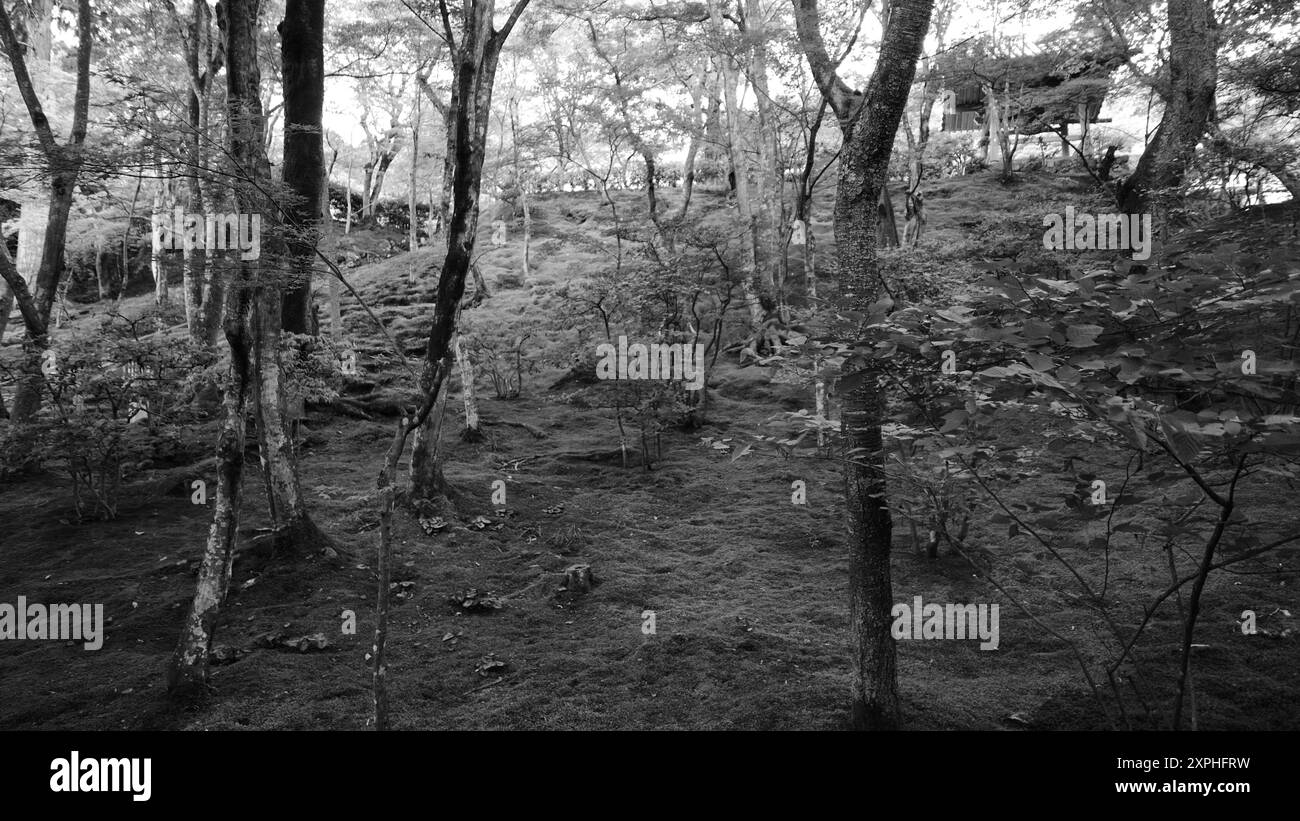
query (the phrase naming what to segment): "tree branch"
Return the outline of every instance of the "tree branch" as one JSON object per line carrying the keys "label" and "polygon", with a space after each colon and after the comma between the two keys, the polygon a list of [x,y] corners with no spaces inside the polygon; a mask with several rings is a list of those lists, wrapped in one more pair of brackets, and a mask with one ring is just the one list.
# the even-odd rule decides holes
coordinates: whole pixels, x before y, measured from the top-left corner
{"label": "tree branch", "polygon": [[47,331],[46,325],[41,319],[34,300],[25,280],[18,271],[5,243],[0,240],[0,276],[8,285],[13,295],[32,339],[44,337]]}
{"label": "tree branch", "polygon": [[9,14],[4,3],[0,1],[0,41],[9,59],[15,79],[44,153],[48,161],[53,162],[56,158],[58,146],[40,101],[36,94],[32,79],[23,53],[23,49],[14,32]]}
{"label": "tree branch", "polygon": [[820,24],[817,0],[794,0],[794,13],[799,43],[808,61],[812,73],[820,91],[842,123],[848,122],[852,117],[859,95],[842,80],[837,71],[838,61],[833,61],[828,53],[820,31]]}

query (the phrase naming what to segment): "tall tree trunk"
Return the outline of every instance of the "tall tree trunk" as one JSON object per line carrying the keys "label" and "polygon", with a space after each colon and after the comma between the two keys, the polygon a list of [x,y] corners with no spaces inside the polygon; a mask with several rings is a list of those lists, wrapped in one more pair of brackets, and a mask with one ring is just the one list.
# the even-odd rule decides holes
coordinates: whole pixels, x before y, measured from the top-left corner
{"label": "tall tree trunk", "polygon": [[345,212],[344,235],[349,235],[353,221],[353,197],[352,184],[353,158],[350,150],[349,154],[347,170],[347,181],[345,191]]}
{"label": "tall tree trunk", "polygon": [[772,299],[765,289],[758,269],[756,228],[741,140],[742,134],[737,91],[738,73],[732,56],[725,52],[725,44],[721,0],[707,0],[712,34],[718,45],[719,76],[726,108],[725,127],[728,149],[728,158],[731,165],[731,183],[736,195],[737,206],[743,227],[741,284],[748,307],[751,323],[757,331],[762,329],[767,305]]}
{"label": "tall tree trunk", "polygon": [[[60,106],[57,96],[48,94],[53,52],[52,23],[53,0],[29,0],[27,17],[18,21],[24,30],[25,59],[33,92],[46,105],[46,116],[53,116]],[[16,267],[31,286],[42,264],[45,231],[51,202],[49,192],[37,183],[20,199]],[[34,150],[30,152],[32,165],[39,165],[42,161],[41,152]],[[19,11],[23,6],[17,5],[14,10]]]}
{"label": "tall tree trunk", "polygon": [[878,247],[898,247],[900,243],[897,229],[896,214],[887,184],[883,184],[880,189],[878,204],[879,218],[876,227],[877,243]]}
{"label": "tall tree trunk", "polygon": [[[924,177],[924,161],[931,135],[931,120],[934,106],[938,100],[941,89],[941,75],[935,70],[934,61],[931,55],[923,55],[920,62],[921,93],[915,142],[912,141],[910,127],[907,131],[909,145],[909,196],[919,195],[921,183]],[[932,30],[935,40],[935,55],[946,53],[946,35],[956,7],[957,0],[937,0],[932,17]]]}
{"label": "tall tree trunk", "polygon": [[[225,297],[225,273],[217,269],[213,257],[205,251],[196,250],[188,262],[186,276],[190,279],[185,288],[197,290],[198,313],[189,317],[188,328],[191,339],[214,348],[222,332],[227,301]],[[192,117],[197,113],[197,128],[191,147],[195,162],[189,180],[193,211],[202,212],[217,204],[217,198],[208,191],[204,176],[208,167],[208,156],[204,147],[210,132],[210,92],[212,79],[224,59],[224,47],[212,50],[205,72],[201,75],[197,93],[191,95]],[[199,25],[205,31],[210,29],[210,19],[206,19]],[[204,4],[195,4],[196,14],[198,8]]]}
{"label": "tall tree trunk", "polygon": [[[519,192],[519,200],[523,218],[523,282],[531,281],[531,245],[532,223],[527,191],[527,182],[522,166],[518,138],[517,98],[512,97],[509,104],[515,184]],[[653,198],[651,211],[653,215]]]}
{"label": "tall tree trunk", "polygon": [[[170,220],[172,216],[172,203],[169,193],[169,180],[164,177],[159,154],[155,150],[155,189],[152,206],[152,221],[154,225],[165,216]],[[154,281],[155,305],[162,307],[169,305],[169,296],[163,250],[157,243],[151,243],[150,268]],[[184,221],[180,226],[173,227],[185,234]],[[178,233],[177,240],[182,235]]]}
{"label": "tall tree trunk", "polygon": [[[530,0],[518,0],[502,29],[493,30],[494,0],[466,0],[465,25],[456,51],[451,113],[454,126],[453,198],[446,253],[436,296],[434,314],[420,382],[421,394],[428,403],[437,397],[446,380],[457,312],[471,264],[478,221],[478,203],[494,79],[502,45]],[[411,460],[412,498],[428,499],[440,492],[441,476],[428,419],[418,429]]]}
{"label": "tall tree trunk", "polygon": [[291,281],[285,288],[281,321],[285,331],[296,334],[314,334],[312,307],[312,276],[321,221],[320,199],[324,173],[322,118],[324,86],[324,22],[325,0],[286,0],[284,20],[280,23],[282,68],[285,101],[283,182],[291,194],[283,209],[288,230],[287,241],[291,262]]}
{"label": "tall tree trunk", "polygon": [[[240,262],[240,279],[224,290],[230,301],[224,313],[225,333],[230,352],[229,376],[223,398],[224,420],[217,446],[217,484],[213,516],[200,565],[195,592],[178,645],[167,671],[167,691],[180,698],[200,698],[206,691],[211,649],[232,571],[235,542],[241,515],[247,409],[254,379],[249,328],[253,322],[252,309],[251,266]],[[251,15],[244,5],[248,0],[227,0],[234,9]]]}
{"label": "tall tree trunk", "polygon": [[[103,257],[104,253],[103,245],[104,241],[102,236],[97,236],[95,246],[95,256],[94,265],[96,274],[97,294],[97,298],[101,301],[105,298],[107,294],[104,277]],[[4,332],[0,329],[0,338]]]}
{"label": "tall tree trunk", "polygon": [[[367,168],[368,193],[363,212],[364,219],[373,221],[378,203],[386,180],[386,175],[400,148],[397,136],[389,136],[386,143],[378,155],[373,157]],[[395,122],[390,130],[390,134],[398,128]]]}
{"label": "tall tree trunk", "polygon": [[[173,0],[163,0],[177,30],[189,33],[181,38],[189,76],[188,129],[185,139],[189,165],[185,173],[189,213],[207,214],[208,199],[205,176],[208,165],[207,139],[210,132],[210,93],[212,79],[224,62],[224,49],[212,32],[213,12],[207,3],[191,3],[192,15],[188,22],[182,20]],[[214,291],[210,281],[213,276],[212,260],[206,249],[196,248],[185,251],[183,265],[183,300],[186,312],[187,331],[191,340],[199,344],[214,345],[219,334],[224,301],[220,286]]]}
{"label": "tall tree trunk", "polygon": [[457,333],[453,341],[454,357],[458,365],[462,388],[463,403],[466,417],[465,426],[461,433],[461,438],[466,441],[478,441],[482,438],[473,364],[464,347],[461,334]]}
{"label": "tall tree trunk", "polygon": [[375,161],[369,158],[363,167],[363,183],[361,209],[358,219],[360,223],[365,224],[371,217],[373,206],[371,199],[371,195],[375,166]]}
{"label": "tall tree trunk", "polygon": [[309,516],[301,489],[292,434],[286,415],[286,390],[283,383],[280,341],[282,306],[278,288],[257,288],[254,295],[256,328],[253,337],[255,380],[257,386],[258,432],[261,463],[270,493],[268,501],[277,534],[277,544],[300,553],[329,542]]}
{"label": "tall tree trunk", "polygon": [[408,202],[408,251],[418,250],[418,232],[419,228],[417,216],[418,200],[417,180],[420,138],[421,97],[417,92],[411,132],[412,142],[412,155],[409,179]]}
{"label": "tall tree trunk", "polygon": [[[208,119],[208,76],[205,72],[197,89],[192,89],[189,101],[189,133],[186,138],[190,164],[185,176],[188,196],[188,209],[191,213],[206,214],[208,205],[205,199],[203,172],[206,165],[206,142]],[[210,273],[207,249],[194,248],[185,255],[183,277],[183,297],[186,315],[187,330],[190,340],[201,345],[207,342],[205,311],[221,311],[220,301],[213,305],[204,306],[205,282]],[[201,26],[205,33],[210,23],[201,15],[211,15],[206,3],[194,3],[195,22],[191,29],[191,41],[195,38]],[[197,75],[198,52],[192,47],[191,71]]]}
{"label": "tall tree trunk", "polygon": [[[884,292],[876,250],[877,204],[885,181],[893,142],[915,73],[917,59],[928,27],[933,0],[894,0],[883,33],[879,58],[864,96],[855,94],[838,76],[820,34],[816,0],[794,0],[799,39],[819,87],[837,115],[843,135],[834,223],[845,308],[865,315]],[[896,648],[891,634],[893,594],[890,564],[892,525],[887,504],[881,429],[886,401],[876,373],[869,369],[844,396],[841,415],[846,447],[859,454],[845,464],[845,488],[850,556],[850,625],[854,647],[851,705],[853,726],[860,729],[888,729],[897,727],[900,720],[896,678]]]}
{"label": "tall tree trunk", "polygon": [[[210,118],[212,81],[224,64],[225,54],[223,39],[213,31],[213,10],[205,3],[191,3],[192,15],[188,23],[183,21],[172,0],[164,0],[168,11],[179,30],[188,30],[188,37],[182,37],[190,83],[188,103],[189,128],[186,137],[189,166],[186,177],[190,213],[206,214],[209,208],[218,204],[219,198],[208,187]],[[225,306],[224,273],[216,270],[213,257],[204,249],[197,248],[185,254],[183,277],[183,297],[185,302],[188,334],[194,342],[213,347],[222,333]]]}
{"label": "tall tree trunk", "polygon": [[441,194],[438,205],[438,219],[444,238],[449,230],[453,197],[454,179],[456,127],[454,122],[457,91],[453,85],[450,101],[443,112],[446,142],[446,148],[443,167]]}
{"label": "tall tree trunk", "polygon": [[1139,213],[1148,210],[1153,192],[1172,190],[1181,185],[1192,162],[1196,147],[1213,115],[1217,74],[1218,26],[1213,16],[1212,0],[1168,0],[1169,56],[1169,89],[1161,122],[1133,172],[1119,187],[1118,198],[1121,208],[1127,213]]}
{"label": "tall tree trunk", "polygon": [[[694,189],[696,161],[700,147],[706,136],[710,114],[703,108],[705,89],[709,87],[707,60],[703,60],[697,79],[691,88],[692,108],[691,120],[692,126],[687,151],[683,166],[683,196],[681,206],[673,218],[678,221],[683,221],[687,215]],[[711,107],[717,100],[710,92],[709,99]]]}
{"label": "tall tree trunk", "polygon": [[[257,392],[258,346],[267,318],[278,319],[279,300],[265,304],[256,286],[260,261],[238,259],[231,264],[237,279],[224,289],[228,302],[224,315],[224,329],[230,352],[230,371],[223,401],[224,421],[218,444],[218,484],[213,518],[199,571],[194,598],[166,677],[168,692],[181,697],[202,696],[207,685],[210,652],[230,580],[234,546],[241,514],[247,406]],[[261,110],[256,44],[258,0],[227,0],[218,8],[219,26],[225,39],[227,66],[228,151],[235,179],[266,180],[270,175],[263,148],[264,121]],[[242,213],[261,213],[260,195],[248,186],[238,186],[234,196]]]}
{"label": "tall tree trunk", "polygon": [[[0,41],[8,55],[18,88],[32,123],[48,174],[48,207],[39,266],[35,276],[30,311],[23,314],[28,336],[26,355],[13,404],[12,419],[17,424],[32,420],[41,405],[43,377],[40,371],[40,355],[48,344],[47,331],[51,310],[64,269],[64,246],[75,186],[82,166],[90,92],[89,83],[93,17],[89,0],[78,0],[77,29],[76,87],[71,130],[67,144],[57,144],[19,42],[4,4],[0,2]],[[22,293],[13,281],[8,285],[16,298]],[[35,27],[48,32],[48,23]]]}
{"label": "tall tree trunk", "polygon": [[799,194],[795,204],[794,219],[804,226],[803,262],[806,294],[811,299],[817,299],[815,256],[815,234],[812,227],[813,197],[816,180],[813,175],[815,167],[817,136],[823,122],[828,102],[823,95],[813,122],[812,121],[805,144],[805,159],[799,182]]}
{"label": "tall tree trunk", "polygon": [[[40,369],[42,355],[49,345],[47,323],[40,315],[31,292],[10,255],[6,244],[0,241],[0,279],[16,301],[27,331],[27,338],[24,343],[24,356],[20,364],[19,386],[23,385],[26,380],[40,380],[42,376]],[[14,421],[24,421],[21,417]]]}
{"label": "tall tree trunk", "polygon": [[[3,345],[4,336],[7,330],[9,318],[14,308],[14,295],[7,283],[0,283],[0,345]],[[5,240],[2,233],[0,233],[0,244],[4,244]],[[4,249],[4,253],[8,253],[7,244]]]}
{"label": "tall tree trunk", "polygon": [[765,285],[773,295],[779,309],[784,309],[785,302],[784,285],[787,274],[787,261],[784,238],[788,221],[784,200],[784,182],[778,144],[778,125],[774,105],[769,92],[767,31],[760,0],[745,0],[745,32],[749,45],[749,76],[755,92],[760,163],[759,176],[759,196],[760,210],[758,217],[766,259]]}
{"label": "tall tree trunk", "polygon": [[[300,489],[295,452],[285,413],[287,401],[282,375],[280,335],[283,312],[283,285],[273,281],[256,287],[250,333],[257,404],[259,452],[269,494],[268,501],[279,545],[299,552],[328,542],[309,517]],[[271,167],[264,148],[266,123],[262,112],[256,40],[244,41],[244,25],[256,26],[257,5],[241,7],[254,18],[234,26],[234,6],[230,7],[231,28],[227,39],[227,104],[230,111],[230,156],[238,166],[237,178],[256,182],[237,186],[234,194],[242,214],[273,214],[275,206],[263,192],[271,188]],[[305,178],[294,183],[309,194],[295,197],[288,213],[314,227],[318,225],[321,172],[320,133],[315,132],[314,152],[304,149]],[[304,253],[297,237],[288,242],[276,232],[269,232],[262,240],[263,259],[238,262],[256,270],[260,276],[290,255]]]}
{"label": "tall tree trunk", "polygon": [[984,121],[980,130],[976,148],[976,160],[980,166],[987,167],[990,146],[994,136],[994,122],[996,118],[996,111],[992,106],[991,98],[986,85],[985,90],[985,102]]}

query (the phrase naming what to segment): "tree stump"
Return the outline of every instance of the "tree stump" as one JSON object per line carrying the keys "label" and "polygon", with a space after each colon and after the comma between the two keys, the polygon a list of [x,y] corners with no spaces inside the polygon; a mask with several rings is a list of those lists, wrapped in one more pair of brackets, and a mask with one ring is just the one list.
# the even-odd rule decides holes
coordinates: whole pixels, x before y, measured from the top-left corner
{"label": "tree stump", "polygon": [[575,594],[583,594],[588,593],[596,582],[595,581],[590,564],[574,564],[564,570],[564,580],[560,591]]}

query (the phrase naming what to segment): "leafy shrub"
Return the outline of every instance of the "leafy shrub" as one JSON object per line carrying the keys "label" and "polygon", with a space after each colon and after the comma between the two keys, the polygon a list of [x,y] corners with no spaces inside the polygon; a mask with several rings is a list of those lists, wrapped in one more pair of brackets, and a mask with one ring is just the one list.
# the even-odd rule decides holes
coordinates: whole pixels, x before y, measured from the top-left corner
{"label": "leafy shrub", "polygon": [[922,255],[900,248],[879,249],[879,262],[881,274],[890,291],[903,303],[938,300],[944,294],[949,294],[956,283],[949,266]]}
{"label": "leafy shrub", "polygon": [[925,178],[938,179],[945,177],[959,176],[972,173],[980,168],[976,160],[975,139],[970,132],[941,132],[933,135],[927,146]]}
{"label": "leafy shrub", "polygon": [[114,316],[96,332],[60,341],[50,352],[44,372],[49,401],[43,413],[29,425],[10,429],[0,447],[0,471],[11,473],[41,465],[57,465],[68,476],[77,517],[116,518],[123,482],[149,468],[192,462],[201,444],[195,432],[208,416],[195,400],[198,394],[218,381],[215,353],[165,334],[140,334],[151,322]]}

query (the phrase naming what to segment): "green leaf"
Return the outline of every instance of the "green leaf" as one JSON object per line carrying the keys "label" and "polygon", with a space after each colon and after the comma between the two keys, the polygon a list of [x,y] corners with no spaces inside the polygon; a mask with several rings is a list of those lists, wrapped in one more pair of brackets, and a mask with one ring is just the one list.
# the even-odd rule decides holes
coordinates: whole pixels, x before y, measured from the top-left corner
{"label": "green leaf", "polygon": [[944,422],[943,426],[939,429],[939,433],[944,434],[949,433],[958,429],[965,423],[969,416],[967,410],[955,410],[948,413],[943,416]]}
{"label": "green leaf", "polygon": [[1032,352],[1026,352],[1025,358],[1029,365],[1039,372],[1047,372],[1051,370],[1054,364],[1053,360],[1049,357]]}
{"label": "green leaf", "polygon": [[1144,424],[1140,419],[1130,414],[1125,414],[1125,421],[1118,426],[1121,433],[1137,450],[1145,451],[1147,444],[1147,436]]}
{"label": "green leaf", "polygon": [[1132,384],[1138,381],[1142,375],[1143,361],[1132,357],[1123,357],[1121,360],[1121,366],[1117,377],[1122,381],[1128,384]]}
{"label": "green leaf", "polygon": [[1066,329],[1067,344],[1072,347],[1082,348],[1091,346],[1096,344],[1096,337],[1104,330],[1101,326],[1088,324],[1082,325],[1072,325]]}
{"label": "green leaf", "polygon": [[1179,460],[1185,463],[1194,461],[1199,451],[1199,446],[1191,436],[1171,423],[1169,419],[1162,417],[1159,422],[1160,428],[1166,442]]}

